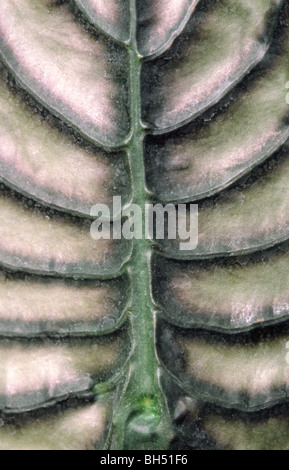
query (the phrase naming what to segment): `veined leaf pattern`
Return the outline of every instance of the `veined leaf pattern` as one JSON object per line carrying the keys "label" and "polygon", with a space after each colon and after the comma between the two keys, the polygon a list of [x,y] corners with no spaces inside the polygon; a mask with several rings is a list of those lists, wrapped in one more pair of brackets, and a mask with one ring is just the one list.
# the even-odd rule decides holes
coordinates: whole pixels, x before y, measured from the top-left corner
{"label": "veined leaf pattern", "polygon": [[[289,336],[288,250],[289,230],[287,211],[288,183],[288,106],[287,102],[289,7],[286,0],[1,0],[0,9],[0,172],[1,188],[0,223],[0,406],[3,423],[0,432],[0,449],[255,449],[288,448],[288,392],[289,370],[286,359]],[[92,205],[99,203],[112,207],[113,196],[121,196],[125,214],[129,216],[131,204],[164,203],[199,203],[199,244],[194,251],[179,251],[179,240],[94,240],[90,233]]]}

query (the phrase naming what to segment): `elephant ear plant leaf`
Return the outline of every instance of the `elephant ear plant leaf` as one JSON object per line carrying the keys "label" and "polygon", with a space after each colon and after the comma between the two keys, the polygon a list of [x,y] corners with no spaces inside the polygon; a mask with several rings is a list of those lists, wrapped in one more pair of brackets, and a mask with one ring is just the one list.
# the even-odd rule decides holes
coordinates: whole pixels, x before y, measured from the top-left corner
{"label": "elephant ear plant leaf", "polygon": [[[285,449],[289,447],[288,367],[286,358],[289,335],[289,218],[288,214],[289,134],[287,94],[289,45],[289,8],[286,0],[0,0],[0,180],[0,374],[0,449]],[[196,249],[180,250],[180,239],[145,237],[145,206],[152,203],[169,204],[177,210],[179,224],[188,222],[191,202],[199,205],[199,237]],[[142,237],[92,237],[95,204],[112,209],[115,196],[121,196],[121,205],[113,221],[130,221],[137,206],[143,211]]]}

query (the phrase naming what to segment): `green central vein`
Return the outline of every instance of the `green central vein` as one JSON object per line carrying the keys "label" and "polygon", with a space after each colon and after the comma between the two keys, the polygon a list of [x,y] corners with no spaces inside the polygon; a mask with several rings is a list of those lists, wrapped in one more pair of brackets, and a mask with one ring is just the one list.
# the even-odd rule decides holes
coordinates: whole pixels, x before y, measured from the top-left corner
{"label": "green central vein", "polygon": [[[138,364],[141,365],[142,373],[139,369],[135,372],[141,375],[143,380],[146,375],[146,380],[141,382],[145,393],[150,393],[150,387],[146,390],[145,382],[149,382],[154,372],[153,367],[155,361],[154,338],[154,307],[150,294],[151,276],[149,264],[150,264],[151,241],[144,238],[145,228],[143,219],[143,240],[134,240],[134,245],[131,265],[129,269],[131,277],[133,297],[132,299],[131,320],[134,332],[134,343],[135,353],[138,359]],[[142,61],[137,52],[135,24],[135,12],[131,8],[132,20],[131,30],[130,57],[130,103],[132,136],[129,148],[129,156],[131,175],[133,190],[133,203],[142,207],[143,217],[145,204],[149,201],[145,186],[145,173],[143,149],[144,131],[141,121],[141,89],[140,80]]]}
{"label": "green central vein", "polygon": [[131,26],[131,38],[128,47],[130,62],[130,106],[132,135],[128,145],[129,158],[133,193],[133,203],[138,205],[142,208],[143,218],[143,239],[134,241],[132,257],[128,268],[132,285],[132,297],[130,311],[130,319],[132,331],[132,354],[130,362],[127,382],[119,408],[116,421],[116,433],[118,437],[114,439],[114,447],[126,449],[166,449],[170,439],[170,427],[166,401],[159,380],[160,367],[156,350],[156,331],[155,306],[151,294],[151,263],[152,241],[145,239],[145,204],[149,202],[149,197],[146,188],[144,157],[143,151],[145,132],[141,117],[141,77],[142,59],[137,50],[136,27],[136,0],[130,0]]}

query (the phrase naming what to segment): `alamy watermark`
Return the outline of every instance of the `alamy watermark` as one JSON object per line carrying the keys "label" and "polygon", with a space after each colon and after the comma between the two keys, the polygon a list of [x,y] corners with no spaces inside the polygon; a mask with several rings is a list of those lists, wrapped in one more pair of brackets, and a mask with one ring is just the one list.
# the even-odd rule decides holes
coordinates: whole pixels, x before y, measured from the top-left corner
{"label": "alamy watermark", "polygon": [[92,207],[90,215],[96,218],[91,225],[90,231],[92,238],[96,240],[103,239],[119,239],[124,238],[128,240],[137,239],[164,240],[162,239],[178,240],[180,251],[193,250],[197,248],[198,244],[198,204],[179,204],[176,206],[173,204],[161,205],[163,204],[145,204],[144,208],[135,204],[131,204],[127,209],[122,210],[121,196],[114,196],[113,201],[112,210],[105,204],[97,204]]}

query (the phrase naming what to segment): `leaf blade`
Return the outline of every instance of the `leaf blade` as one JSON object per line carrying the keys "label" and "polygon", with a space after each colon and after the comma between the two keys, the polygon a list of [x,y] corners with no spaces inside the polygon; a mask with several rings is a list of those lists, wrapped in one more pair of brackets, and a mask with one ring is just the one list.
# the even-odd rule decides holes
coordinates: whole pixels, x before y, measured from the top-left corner
{"label": "leaf blade", "polygon": [[129,38],[129,16],[130,16],[128,0],[75,0],[76,5],[84,12],[91,23],[112,38],[121,42],[127,42]]}
{"label": "leaf blade", "polygon": [[[265,3],[261,1],[255,2],[253,8],[251,2],[236,2],[228,4],[219,1],[214,3],[212,8],[200,13],[200,19],[193,17],[194,22],[188,25],[190,39],[184,35],[184,40],[173,46],[173,50],[169,51],[168,56],[149,64],[145,65],[143,76],[144,85],[143,92],[144,111],[143,118],[156,133],[163,133],[181,126],[196,117],[215,104],[253,68],[264,57],[269,44],[267,40],[263,41],[262,34],[266,37],[268,14],[272,15],[271,21],[275,21],[278,8],[282,3],[278,0],[272,4],[269,0]],[[222,29],[215,30],[217,24],[223,24]],[[228,14],[231,18],[230,23],[225,24]],[[272,33],[271,23],[268,30]],[[211,55],[208,61],[207,54]],[[199,67],[194,67],[197,62]]]}
{"label": "leaf blade", "polygon": [[[0,10],[0,17],[1,39],[0,48],[3,59],[22,86],[26,89],[48,108],[74,127],[87,138],[102,145],[115,147],[121,144],[129,131],[129,126],[126,105],[127,100],[125,83],[121,88],[117,85],[107,58],[113,59],[111,46],[101,38],[95,40],[77,24],[66,5],[54,6],[50,8],[42,4],[37,5],[31,0],[24,0],[20,2],[2,0]],[[66,68],[64,73],[62,65],[66,59]],[[125,68],[125,55],[122,59]],[[120,70],[119,76],[124,75]],[[117,52],[121,56],[121,49]],[[86,90],[80,94],[79,90]],[[69,61],[66,54],[70,55]],[[81,73],[75,72],[81,69]]]}

